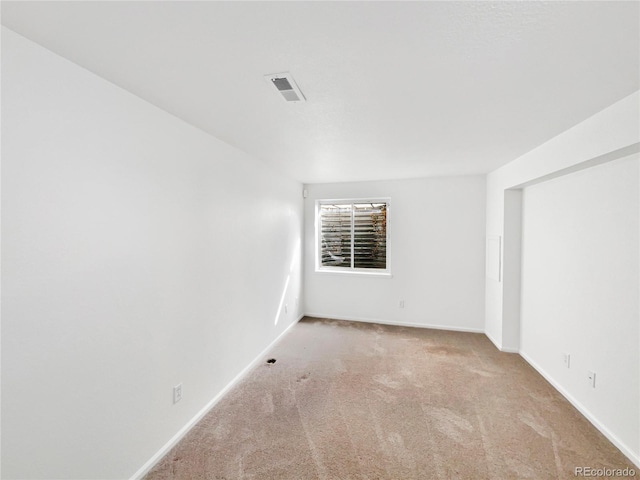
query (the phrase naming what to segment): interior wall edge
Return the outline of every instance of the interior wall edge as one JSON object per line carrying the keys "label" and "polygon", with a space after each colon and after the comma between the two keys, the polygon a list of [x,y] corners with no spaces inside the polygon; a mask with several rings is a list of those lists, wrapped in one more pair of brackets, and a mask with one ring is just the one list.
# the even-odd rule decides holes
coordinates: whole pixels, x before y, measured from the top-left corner
{"label": "interior wall edge", "polygon": [[510,187],[506,187],[505,190],[521,190],[524,188],[567,175],[592,167],[600,165],[635,154],[640,152],[640,141],[626,146],[619,148],[598,156],[585,160],[576,164],[550,173]]}
{"label": "interior wall edge", "polygon": [[264,349],[235,377],[221,390],[193,417],[164,445],[135,473],[131,476],[129,480],[140,480],[195,426],[210,410],[214,408],[219,401],[254,368],[263,357],[306,315],[302,314],[290,325],[274,340]]}
{"label": "interior wall edge", "polygon": [[502,286],[503,290],[502,305],[502,345],[504,350],[519,352],[520,347],[521,299],[522,269],[522,215],[523,193],[521,189],[504,189],[503,207],[504,211],[503,216],[502,267]]}
{"label": "interior wall edge", "polygon": [[486,331],[481,332],[484,333],[487,337],[494,345],[499,351],[507,353],[520,353],[520,350],[515,348],[505,347],[494,338],[491,334]]}
{"label": "interior wall edge", "polygon": [[571,395],[525,352],[520,351],[520,356],[548,382],[568,401],[595,427],[610,441],[636,466],[640,469],[640,453],[634,452],[615,435],[608,429],[604,425],[604,424],[576,399]]}

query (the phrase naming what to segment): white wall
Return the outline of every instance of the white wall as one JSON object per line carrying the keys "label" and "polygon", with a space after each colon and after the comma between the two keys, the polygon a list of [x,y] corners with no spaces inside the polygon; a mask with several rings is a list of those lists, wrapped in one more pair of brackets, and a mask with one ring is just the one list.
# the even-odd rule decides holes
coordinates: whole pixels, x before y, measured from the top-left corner
{"label": "white wall", "polygon": [[[635,92],[514,161],[487,175],[487,235],[501,235],[507,243],[502,258],[503,281],[486,279],[485,332],[501,350],[518,351],[634,462],[640,466],[638,419],[638,388],[639,362],[637,257],[640,244],[638,238],[638,185],[640,176],[634,166],[622,183],[627,187],[617,200],[621,207],[611,212],[606,211],[611,205],[606,193],[622,187],[620,171],[612,178],[608,177],[617,161],[640,152],[640,92]],[[546,279],[546,288],[561,282],[566,286],[582,274],[581,283],[567,288],[589,285],[603,286],[601,275],[614,282],[606,284],[610,296],[585,297],[586,290],[575,290],[572,298],[562,299],[557,292],[549,299],[537,298],[531,282],[531,270],[522,274],[521,267],[530,268],[538,260],[549,266],[549,261],[529,255],[524,266],[517,243],[522,229],[530,236],[534,228],[532,220],[547,214],[554,220],[556,205],[553,200],[541,200],[536,215],[523,219],[519,189],[530,188],[529,192],[543,192],[565,182],[580,199],[574,206],[581,208],[574,219],[551,234],[559,245],[576,243],[574,228],[598,230],[592,225],[610,215],[617,220],[635,218],[625,226],[583,241],[586,248],[607,237],[607,245],[597,247],[615,263],[626,257],[625,273],[631,283],[618,292],[619,279],[612,280],[619,268],[611,263],[602,263],[596,268],[585,269],[590,263],[583,248],[554,258],[558,262]],[[529,309],[547,300],[567,303],[552,303],[554,324],[538,323],[540,313]],[[595,390],[586,389],[585,369],[594,369],[603,383]],[[572,349],[577,353],[570,371],[562,370],[562,353]],[[628,228],[632,235],[625,239],[621,254],[612,252],[619,247],[613,239],[625,235]],[[583,304],[596,310],[590,320],[580,318],[583,312]],[[582,178],[590,178],[586,184],[570,183]],[[583,340],[591,349],[573,346]],[[563,192],[558,200],[569,200],[570,194]],[[627,296],[622,303],[617,302],[624,291]],[[618,347],[625,351],[612,354]],[[605,202],[598,205],[595,197]],[[545,256],[538,250],[537,257]]]}
{"label": "white wall", "polygon": [[[134,474],[297,318],[294,301],[301,295],[302,185],[270,170],[257,161],[4,28],[2,32],[2,446],[3,478],[126,478]],[[172,406],[172,387],[182,381],[184,400]],[[280,307],[281,301],[290,305],[288,315]]]}
{"label": "white wall", "polygon": [[[487,179],[486,220],[486,234],[504,236],[512,230],[510,225],[505,226],[505,196],[505,190],[520,187],[531,182],[537,182],[638,152],[640,139],[640,92],[635,92],[542,145],[488,175]],[[518,337],[508,334],[515,330],[513,324],[519,322],[519,315],[513,313],[520,310],[513,305],[519,300],[510,297],[504,298],[504,282],[487,279],[485,294],[485,332],[499,348],[504,350],[519,351]],[[519,259],[515,262],[503,257],[502,267],[503,271],[513,269],[512,274],[519,269]],[[518,296],[520,290],[513,288],[507,293]],[[511,215],[511,220],[518,222],[517,215]]]}
{"label": "white wall", "polygon": [[522,191],[518,189],[504,190],[504,218],[502,262],[503,270],[502,278],[503,290],[503,302],[502,307],[503,317],[508,320],[503,322],[502,339],[505,345],[519,345],[520,333],[520,322],[518,321],[520,314],[521,274],[521,251],[522,219],[521,215],[522,209]]}
{"label": "white wall", "polygon": [[[484,276],[485,182],[483,176],[373,182],[308,185],[309,196],[305,200],[305,312],[317,316],[479,331],[483,328]],[[391,263],[392,277],[366,277],[315,272],[315,201],[319,199],[362,198],[368,197],[390,197],[389,228],[390,237],[388,248]],[[405,309],[399,308],[399,300],[405,300]]]}
{"label": "white wall", "polygon": [[[640,458],[640,356],[639,265],[638,261],[640,200],[638,177],[640,158],[637,154],[523,189],[523,205],[521,354],[552,379],[558,388],[589,413],[593,420],[608,430],[626,450],[626,454]],[[591,388],[587,381],[587,370],[596,371],[596,388]],[[563,364],[563,353],[570,353],[569,370]]]}

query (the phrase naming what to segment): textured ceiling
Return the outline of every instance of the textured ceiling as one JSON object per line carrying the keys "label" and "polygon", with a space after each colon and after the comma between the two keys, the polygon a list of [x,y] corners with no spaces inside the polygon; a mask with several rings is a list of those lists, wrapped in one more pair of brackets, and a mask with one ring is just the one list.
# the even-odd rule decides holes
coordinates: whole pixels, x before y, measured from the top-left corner
{"label": "textured ceiling", "polygon": [[[639,2],[85,2],[2,2],[2,24],[198,127],[307,183],[486,173],[528,151],[620,99],[639,89],[640,53]],[[308,100],[305,104],[288,104],[262,79],[265,74],[290,70]]]}

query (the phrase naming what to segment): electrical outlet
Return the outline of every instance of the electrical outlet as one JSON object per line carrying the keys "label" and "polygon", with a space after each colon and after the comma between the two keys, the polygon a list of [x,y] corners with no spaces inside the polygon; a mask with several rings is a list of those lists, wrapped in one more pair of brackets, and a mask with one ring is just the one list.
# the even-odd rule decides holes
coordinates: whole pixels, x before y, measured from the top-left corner
{"label": "electrical outlet", "polygon": [[179,384],[173,387],[173,402],[174,404],[179,402],[182,398],[183,392],[182,387],[182,383]]}
{"label": "electrical outlet", "polygon": [[405,306],[405,302],[404,300],[400,300],[399,303],[399,308],[404,308]]}
{"label": "electrical outlet", "polygon": [[592,371],[588,371],[588,376],[589,386],[593,388],[597,387],[596,386],[596,373]]}
{"label": "electrical outlet", "polygon": [[570,354],[568,353],[564,353],[563,356],[563,362],[566,368],[570,368]]}

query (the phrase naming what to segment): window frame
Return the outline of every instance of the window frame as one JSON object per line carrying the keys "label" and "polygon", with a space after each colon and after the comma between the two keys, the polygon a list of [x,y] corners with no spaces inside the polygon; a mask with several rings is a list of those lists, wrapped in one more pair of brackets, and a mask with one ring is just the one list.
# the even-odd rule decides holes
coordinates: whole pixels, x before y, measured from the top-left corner
{"label": "window frame", "polygon": [[[365,197],[361,198],[321,199],[315,201],[315,273],[342,275],[355,275],[379,277],[391,277],[390,239],[391,213],[391,199],[388,197]],[[386,224],[386,269],[370,268],[357,268],[353,266],[347,267],[323,266],[321,262],[322,254],[322,234],[320,210],[322,205],[347,205],[360,204],[363,203],[382,203],[386,204],[387,215]],[[352,237],[351,246],[351,261],[354,262],[354,237],[353,208],[352,213],[351,233]]]}

